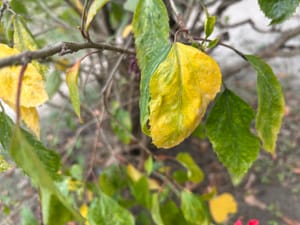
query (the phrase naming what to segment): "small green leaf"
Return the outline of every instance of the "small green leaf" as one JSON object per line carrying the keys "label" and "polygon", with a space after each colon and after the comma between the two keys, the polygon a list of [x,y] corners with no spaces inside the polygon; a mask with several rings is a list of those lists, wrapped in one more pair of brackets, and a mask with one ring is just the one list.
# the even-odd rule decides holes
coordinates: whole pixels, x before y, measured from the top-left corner
{"label": "small green leaf", "polygon": [[100,197],[93,200],[93,201],[88,211],[88,221],[90,225],[134,225],[134,219],[130,212],[124,208],[119,205],[116,201],[103,193],[101,193]]}
{"label": "small green leaf", "polygon": [[137,6],[139,0],[127,0],[124,4],[124,9],[131,12],[134,12]]}
{"label": "small green leaf", "polygon": [[56,94],[56,93],[59,89],[60,86],[62,82],[62,80],[58,71],[54,71],[48,75],[46,79],[45,88],[50,99],[51,98]]}
{"label": "small green leaf", "polygon": [[[42,197],[42,209],[44,217],[43,218],[44,223],[48,225],[63,225],[68,221],[64,219],[74,219],[81,223],[83,219],[77,211],[75,211],[67,199],[61,193],[57,188],[55,184],[47,170],[44,164],[40,159],[38,155],[34,150],[34,146],[31,146],[27,141],[21,132],[18,128],[16,128],[13,135],[10,148],[10,153],[11,157],[16,163],[32,180],[35,184],[39,186],[41,191]],[[60,215],[64,215],[60,221],[61,223],[56,222],[56,217],[57,213]],[[61,212],[55,212],[57,208]],[[71,217],[65,217],[65,215],[71,215]]]}
{"label": "small green leaf", "polygon": [[82,121],[80,113],[80,95],[78,85],[78,78],[80,70],[80,65],[81,61],[78,61],[67,71],[66,76],[66,82],[69,90],[69,94],[73,108],[77,116],[79,117],[80,121]]}
{"label": "small green leaf", "polygon": [[197,128],[193,131],[192,136],[195,137],[200,138],[198,139],[202,140],[206,138],[206,134],[205,125],[202,123],[200,123]]}
{"label": "small green leaf", "polygon": [[198,166],[196,163],[188,153],[179,153],[176,157],[176,158],[180,164],[181,163],[187,170],[188,178],[191,182],[195,183],[199,183],[203,180],[204,176],[203,172],[202,171]]}
{"label": "small green leaf", "polygon": [[151,77],[158,66],[166,57],[171,47],[171,44],[169,40],[169,36],[170,30],[168,20],[168,12],[162,0],[140,0],[136,8],[132,24],[135,38],[135,43],[137,54],[138,63],[141,70],[140,97],[140,121],[143,132],[148,135],[150,134],[148,125],[149,115],[149,103],[150,97],[149,84]]}
{"label": "small green leaf", "polygon": [[187,181],[189,180],[188,176],[186,172],[186,171],[181,170],[177,170],[173,172],[172,176],[175,181],[181,184],[183,184]]}
{"label": "small green leaf", "polygon": [[216,16],[210,16],[206,18],[205,21],[204,29],[206,37],[206,38],[210,36],[213,33],[215,25],[216,20]]}
{"label": "small green leaf", "polygon": [[255,56],[250,55],[246,55],[247,59],[251,65],[257,72],[257,82],[258,104],[258,111],[256,117],[256,127],[258,135],[261,139],[263,143],[263,148],[267,151],[273,153],[275,152],[276,143],[278,134],[280,130],[284,113],[284,98],[281,85],[277,78],[274,74],[270,66],[261,59]]}
{"label": "small green leaf", "polygon": [[153,159],[151,155],[150,155],[146,161],[145,160],[144,167],[148,175],[150,175],[153,170]]}
{"label": "small green leaf", "polygon": [[24,207],[23,209],[22,207],[21,214],[21,224],[24,225],[37,225],[39,224],[37,219],[34,216],[32,212],[28,207]]}
{"label": "small green leaf", "polygon": [[[13,20],[14,30],[14,48],[22,52],[22,51],[31,50],[31,51],[39,49],[39,46],[37,42],[28,28],[22,18],[16,17],[15,16]],[[48,67],[44,65],[43,65],[36,61],[32,61],[32,63],[36,68],[41,75],[45,77],[45,75],[48,71]]]}
{"label": "small green leaf", "polygon": [[13,167],[4,159],[2,155],[0,155],[0,173],[3,172],[7,171],[9,169]]}
{"label": "small green leaf", "polygon": [[114,101],[113,103],[112,101],[112,107],[111,112],[115,119],[111,121],[111,126],[114,132],[124,144],[129,144],[131,140],[131,136],[132,126],[131,118],[129,112],[121,108],[120,107],[118,102]]}
{"label": "small green leaf", "polygon": [[184,216],[187,221],[193,224],[202,225],[208,225],[210,224],[208,211],[204,203],[199,196],[187,191],[182,191],[181,194],[181,209]]}
{"label": "small green leaf", "polygon": [[143,176],[136,182],[131,182],[130,185],[130,189],[132,194],[135,198],[137,202],[146,208],[151,209],[151,196],[148,182],[147,177]]}
{"label": "small green leaf", "polygon": [[89,27],[90,27],[91,23],[95,17],[98,12],[102,9],[107,2],[109,2],[109,0],[94,0],[89,8],[86,21],[85,26],[85,31],[88,31]]}
{"label": "small green leaf", "polygon": [[219,42],[219,38],[217,38],[209,42],[209,45],[208,43],[207,48],[214,48]]}
{"label": "small green leaf", "polygon": [[245,102],[231,91],[227,89],[218,97],[216,102],[208,116],[206,123],[207,134],[219,159],[229,171],[234,183],[238,183],[256,159],[260,148],[260,144],[259,140],[250,130],[251,126],[251,122],[254,118],[254,110]]}
{"label": "small green leaf", "polygon": [[292,16],[293,14],[296,10],[299,5],[300,1],[298,0],[258,0],[261,9],[267,17],[271,19],[271,24],[275,24],[280,23]]}
{"label": "small green leaf", "polygon": [[186,221],[181,211],[173,201],[169,201],[164,204],[160,207],[161,214],[164,224],[169,225],[177,224],[180,225],[193,225],[196,223],[190,223]]}
{"label": "small green leaf", "polygon": [[164,225],[161,215],[160,210],[160,206],[159,197],[158,193],[154,193],[152,196],[151,213],[153,220],[154,221],[156,225]]}

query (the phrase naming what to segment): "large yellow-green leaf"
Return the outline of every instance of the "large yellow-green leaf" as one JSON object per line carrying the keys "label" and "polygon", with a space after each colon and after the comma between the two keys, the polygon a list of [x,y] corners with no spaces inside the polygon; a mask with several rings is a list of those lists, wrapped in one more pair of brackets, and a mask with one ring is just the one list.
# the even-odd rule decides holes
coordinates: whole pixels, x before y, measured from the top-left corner
{"label": "large yellow-green leaf", "polygon": [[256,70],[257,74],[257,83],[258,105],[258,111],[256,117],[256,127],[258,135],[261,139],[263,143],[263,148],[267,151],[273,153],[275,152],[276,143],[278,134],[282,123],[282,119],[284,114],[284,98],[281,86],[277,78],[274,74],[270,66],[261,59],[255,56],[247,55],[246,57],[252,67]]}
{"label": "large yellow-green leaf", "polygon": [[251,123],[254,118],[254,111],[249,105],[236,95],[229,90],[225,90],[218,98],[214,106],[208,116],[206,123],[207,134],[219,159],[228,170],[234,183],[238,183],[256,159],[260,148],[260,143],[258,138],[250,131]]}
{"label": "large yellow-green leaf", "polygon": [[135,43],[137,54],[138,63],[141,70],[140,97],[140,121],[142,129],[147,135],[151,135],[148,127],[149,113],[149,102],[150,98],[149,85],[150,79],[156,69],[160,63],[166,56],[171,46],[169,39],[170,30],[168,20],[168,14],[165,6],[162,0],[140,0],[136,8],[132,24],[135,38]]}
{"label": "large yellow-green leaf", "polygon": [[[39,49],[39,47],[35,39],[30,31],[22,19],[18,17],[14,17],[13,21],[14,27],[14,48],[22,52],[22,51],[31,50],[31,51]],[[32,63],[36,68],[40,74],[44,77],[47,71],[48,71],[48,67],[39,63],[40,62],[34,61]]]}
{"label": "large yellow-green leaf", "polygon": [[153,142],[157,147],[168,148],[175,146],[181,142],[192,133],[199,124],[206,110],[208,104],[213,100],[220,89],[221,85],[221,73],[218,64],[210,57],[196,48],[179,43],[175,43],[172,47],[166,59],[162,62],[154,73],[150,81],[150,129]]}

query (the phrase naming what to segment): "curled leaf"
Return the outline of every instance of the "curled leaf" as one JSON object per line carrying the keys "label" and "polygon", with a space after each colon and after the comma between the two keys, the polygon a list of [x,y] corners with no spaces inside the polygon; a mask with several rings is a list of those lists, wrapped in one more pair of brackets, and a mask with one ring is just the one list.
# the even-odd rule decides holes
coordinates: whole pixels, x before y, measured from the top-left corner
{"label": "curled leaf", "polygon": [[158,67],[151,78],[150,83],[150,93],[151,97],[150,104],[150,131],[153,142],[157,147],[168,148],[172,147],[180,143],[192,133],[199,124],[206,110],[208,104],[213,100],[220,89],[221,85],[221,73],[218,64],[209,56],[197,49],[180,43],[175,43],[172,47],[167,57]]}
{"label": "curled leaf", "polygon": [[90,7],[88,11],[88,13],[85,26],[85,29],[87,32],[92,22],[96,15],[109,0],[94,0]]}

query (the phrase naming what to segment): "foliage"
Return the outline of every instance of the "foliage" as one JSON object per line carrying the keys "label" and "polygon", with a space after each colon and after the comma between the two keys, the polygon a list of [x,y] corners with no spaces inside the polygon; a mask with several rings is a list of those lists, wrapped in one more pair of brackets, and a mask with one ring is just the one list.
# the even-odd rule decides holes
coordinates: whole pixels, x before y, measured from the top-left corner
{"label": "foliage", "polygon": [[[209,40],[218,25],[218,15],[210,15],[205,5],[199,2],[204,14],[202,38],[194,37],[186,28],[174,5],[167,7],[162,0],[128,0],[123,6],[119,1],[99,0],[89,1],[69,0],[64,2],[57,0],[49,2],[35,0],[25,1],[0,1],[0,99],[17,113],[15,123],[0,101],[0,144],[12,161],[27,174],[40,192],[43,224],[50,225],[54,224],[61,225],[71,221],[94,225],[119,224],[154,224],[210,225],[212,217],[216,223],[222,223],[237,211],[237,205],[232,194],[216,194],[215,190],[208,193],[196,193],[190,188],[203,182],[206,175],[188,152],[180,152],[174,157],[168,156],[178,166],[171,169],[168,163],[150,150],[135,122],[138,113],[141,129],[149,137],[157,148],[171,148],[178,145],[194,132],[194,136],[207,137],[219,159],[228,170],[234,184],[238,184],[256,159],[261,148],[275,155],[276,143],[284,112],[284,99],[281,85],[270,67],[263,59],[253,55],[246,55],[220,41],[219,37]],[[70,143],[75,146],[86,125],[94,125],[92,132],[96,138],[91,152],[78,164],[61,163],[60,154],[46,147],[40,137],[39,117],[37,108],[59,93],[62,82],[67,86],[72,107],[80,122],[90,121],[76,131],[76,136]],[[231,48],[248,63],[257,73],[258,106],[256,110],[226,86],[226,80],[214,58],[208,55],[209,51],[221,45]],[[272,24],[282,22],[291,16],[299,4],[299,0],[279,1],[257,0],[261,8]],[[109,143],[102,126],[107,125],[123,144],[118,145],[125,149],[138,148],[146,154],[148,159],[139,159],[139,167],[122,151],[117,152]],[[95,168],[98,135],[102,138],[102,143],[113,157],[115,163],[108,162],[100,168]],[[124,84],[130,84],[124,93],[136,97],[134,82],[140,78],[139,114],[131,103],[135,98],[124,101],[125,96],[119,93],[112,95],[112,90],[122,89]],[[22,224],[38,224],[31,211],[24,210],[22,214]],[[95,74],[94,79],[102,88],[87,93],[90,74]],[[0,172],[10,169],[10,165],[0,151]],[[64,121],[70,130],[74,130],[78,121],[72,117]],[[74,152],[72,146],[64,156],[66,160]],[[85,52],[83,56],[67,55],[78,51]],[[129,34],[131,29],[134,35],[135,52],[132,45],[132,38]],[[120,76],[125,66],[130,76]],[[102,22],[110,25],[107,30],[102,29]],[[110,74],[104,80],[100,73]],[[89,172],[85,172],[84,163],[88,165]],[[115,60],[116,52],[120,53],[119,59]],[[82,51],[92,48],[99,51]],[[98,72],[99,63],[103,66]],[[255,119],[255,128],[251,125]],[[92,102],[87,96],[94,98]],[[82,62],[84,58],[89,62]],[[31,17],[30,12],[35,12]]]}

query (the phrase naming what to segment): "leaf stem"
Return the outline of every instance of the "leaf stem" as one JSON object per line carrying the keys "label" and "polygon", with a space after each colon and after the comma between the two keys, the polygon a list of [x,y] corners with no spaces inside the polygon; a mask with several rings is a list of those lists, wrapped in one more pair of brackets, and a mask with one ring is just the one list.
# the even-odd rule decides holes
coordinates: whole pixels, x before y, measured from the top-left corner
{"label": "leaf stem", "polygon": [[16,103],[15,107],[16,113],[16,124],[18,128],[19,126],[20,116],[21,112],[20,114],[20,108],[21,94],[23,78],[28,64],[26,63],[24,63],[21,68],[19,75],[17,87]]}

